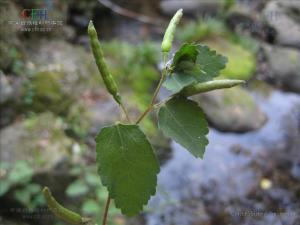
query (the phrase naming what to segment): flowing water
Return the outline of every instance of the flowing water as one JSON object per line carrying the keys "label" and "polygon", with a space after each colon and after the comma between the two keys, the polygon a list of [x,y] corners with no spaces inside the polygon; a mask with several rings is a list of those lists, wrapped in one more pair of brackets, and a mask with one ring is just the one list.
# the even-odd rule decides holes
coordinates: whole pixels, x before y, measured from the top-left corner
{"label": "flowing water", "polygon": [[146,217],[147,225],[155,225],[226,224],[284,224],[293,225],[300,224],[300,190],[299,186],[300,182],[300,95],[273,90],[268,97],[254,93],[254,98],[268,117],[268,122],[259,130],[242,134],[230,133],[223,133],[211,128],[208,136],[209,142],[203,160],[197,159],[176,143],[172,142],[173,154],[170,160],[162,167],[158,180],[158,190],[156,195],[151,199]]}

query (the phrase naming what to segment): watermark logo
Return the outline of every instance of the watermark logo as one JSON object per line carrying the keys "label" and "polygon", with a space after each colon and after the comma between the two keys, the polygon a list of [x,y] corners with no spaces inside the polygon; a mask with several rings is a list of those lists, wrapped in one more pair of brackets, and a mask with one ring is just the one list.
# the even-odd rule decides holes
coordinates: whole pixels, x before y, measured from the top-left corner
{"label": "watermark logo", "polygon": [[56,18],[51,18],[51,12],[53,9],[53,5],[52,1],[48,0],[44,0],[44,5],[40,7],[42,8],[22,9],[19,13],[18,17],[14,20],[8,20],[7,23],[10,26],[15,26],[19,31],[24,32],[50,32],[56,29],[58,29],[62,27],[64,22],[60,19]]}
{"label": "watermark logo", "polygon": [[39,20],[47,20],[48,18],[48,10],[44,8],[45,9],[23,9],[20,14],[22,19]]}

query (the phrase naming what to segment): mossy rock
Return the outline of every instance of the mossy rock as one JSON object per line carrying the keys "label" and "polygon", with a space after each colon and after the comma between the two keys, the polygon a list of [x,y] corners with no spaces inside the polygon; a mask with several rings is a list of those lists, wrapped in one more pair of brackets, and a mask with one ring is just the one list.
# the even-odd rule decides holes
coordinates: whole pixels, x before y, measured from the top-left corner
{"label": "mossy rock", "polygon": [[262,112],[250,94],[245,90],[240,87],[235,87],[231,89],[221,90],[206,93],[193,97],[199,102],[206,114],[211,125],[222,131],[237,132],[245,132],[258,129],[264,125],[267,119],[266,115]]}
{"label": "mossy rock", "polygon": [[28,83],[28,91],[24,96],[31,96],[32,100],[29,103],[29,108],[26,109],[38,112],[50,110],[55,113],[64,115],[67,114],[70,106],[74,101],[78,99],[88,91],[92,91],[101,87],[101,78],[97,69],[91,52],[86,52],[82,46],[74,46],[64,41],[53,40],[51,41],[41,40],[35,43],[29,43],[28,50],[28,63],[33,74]]}
{"label": "mossy rock", "polygon": [[91,52],[87,52],[82,46],[76,46],[69,43],[65,41],[59,40],[50,40],[43,39],[39,41],[29,42],[27,47],[28,55],[28,62],[31,66],[31,70],[37,73],[47,71],[62,73],[63,74],[62,81],[64,84],[64,89],[69,92],[76,96],[80,95],[85,91],[95,87],[99,88],[99,80],[101,80]]}
{"label": "mossy rock", "polygon": [[30,164],[35,170],[39,172],[53,168],[67,158],[69,152],[70,152],[72,144],[72,140],[65,135],[64,130],[65,125],[62,120],[56,117],[51,113],[44,113],[39,115],[38,115],[7,127],[1,130],[1,146],[3,147],[1,153],[1,160],[10,163],[14,163],[20,160],[24,160]]}
{"label": "mossy rock", "polygon": [[222,38],[216,38],[212,40],[206,40],[204,43],[208,45],[219,53],[224,55],[228,58],[228,62],[225,69],[221,71],[221,76],[231,79],[236,79],[247,80],[251,78],[254,74],[256,70],[256,58],[254,54],[251,50],[248,50],[237,44],[232,43],[232,42]]}
{"label": "mossy rock", "polygon": [[73,96],[64,89],[64,85],[62,81],[64,74],[60,72],[44,71],[46,72],[40,72],[35,74],[32,79],[31,83],[32,87],[33,95],[31,110],[38,112],[46,111],[48,110],[58,114],[62,114],[66,111],[73,101]]}

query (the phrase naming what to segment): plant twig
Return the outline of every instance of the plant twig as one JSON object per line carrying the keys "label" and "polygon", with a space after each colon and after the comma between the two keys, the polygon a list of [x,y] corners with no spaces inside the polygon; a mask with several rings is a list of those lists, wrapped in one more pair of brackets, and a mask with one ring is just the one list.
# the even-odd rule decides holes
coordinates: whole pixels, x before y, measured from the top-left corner
{"label": "plant twig", "polygon": [[108,196],[105,206],[105,207],[102,220],[102,225],[106,225],[107,221],[108,211],[110,203],[111,200],[109,196]]}
{"label": "plant twig", "polygon": [[123,16],[125,16],[139,21],[144,23],[156,25],[160,25],[161,23],[162,22],[158,20],[144,15],[139,14],[135,12],[125,9],[114,3],[108,0],[98,0],[99,3],[110,9],[114,12]]}
{"label": "plant twig", "polygon": [[159,82],[158,86],[157,86],[155,91],[153,95],[150,103],[146,110],[143,112],[136,122],[136,124],[140,123],[143,118],[152,110],[158,94],[164,80],[166,75],[166,69],[164,69],[162,73],[162,75]]}
{"label": "plant twig", "polygon": [[153,95],[150,103],[146,110],[143,112],[136,122],[136,124],[139,124],[146,115],[152,110],[158,94],[160,89],[167,74],[167,68],[166,64],[167,58],[167,53],[163,53],[163,57],[164,69],[162,70],[162,74],[160,79],[155,91]]}

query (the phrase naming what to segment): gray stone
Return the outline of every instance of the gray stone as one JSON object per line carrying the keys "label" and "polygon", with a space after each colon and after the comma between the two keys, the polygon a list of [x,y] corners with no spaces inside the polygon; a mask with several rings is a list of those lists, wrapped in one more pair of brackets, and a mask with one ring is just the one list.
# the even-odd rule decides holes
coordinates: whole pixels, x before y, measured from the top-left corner
{"label": "gray stone", "polygon": [[218,129],[222,131],[235,132],[245,132],[258,129],[264,125],[267,119],[266,115],[261,111],[250,94],[245,90],[239,87],[234,88],[225,90],[219,90],[202,94],[195,97],[202,107],[211,125]]}
{"label": "gray stone", "polygon": [[299,24],[300,18],[300,13],[299,9],[300,2],[296,1],[290,1],[286,0],[284,1],[271,1],[268,3],[263,11],[263,15],[267,23],[276,30],[277,35],[276,38],[277,43],[281,45],[297,47],[300,48],[300,22]]}
{"label": "gray stone", "polygon": [[300,93],[300,51],[290,48],[281,47],[277,47],[265,45],[263,49],[267,63],[269,76],[267,79],[271,82],[288,90]]}

